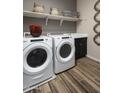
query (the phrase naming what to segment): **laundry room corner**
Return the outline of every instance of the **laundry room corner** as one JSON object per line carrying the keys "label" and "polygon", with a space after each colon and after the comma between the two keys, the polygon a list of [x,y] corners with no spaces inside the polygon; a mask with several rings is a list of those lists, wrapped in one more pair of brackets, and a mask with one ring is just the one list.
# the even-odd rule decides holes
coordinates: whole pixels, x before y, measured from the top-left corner
{"label": "laundry room corner", "polygon": [[124,74],[124,46],[123,42],[124,38],[124,12],[124,0],[1,0],[0,11],[1,12],[0,19],[0,70],[0,93],[124,93]]}
{"label": "laundry room corner", "polygon": [[100,24],[99,16],[95,12],[94,8],[98,10],[97,1],[89,0],[23,0],[23,92],[26,93],[83,93],[100,93],[100,29],[98,28]]}

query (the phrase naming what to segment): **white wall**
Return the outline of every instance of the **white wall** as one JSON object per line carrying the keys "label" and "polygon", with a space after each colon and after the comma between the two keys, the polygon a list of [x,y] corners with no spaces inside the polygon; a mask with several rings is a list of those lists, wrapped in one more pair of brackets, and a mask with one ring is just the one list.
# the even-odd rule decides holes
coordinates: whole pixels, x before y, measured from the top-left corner
{"label": "white wall", "polygon": [[95,3],[97,0],[77,0],[77,11],[78,11],[82,14],[80,14],[81,16],[80,17],[84,20],[80,22],[77,24],[77,32],[86,33],[88,34],[88,41],[87,52],[87,56],[99,61],[100,59],[100,47],[96,45],[93,41],[93,38],[95,34],[93,30],[94,24],[95,26],[95,22],[93,18],[93,17],[96,12],[93,8]]}

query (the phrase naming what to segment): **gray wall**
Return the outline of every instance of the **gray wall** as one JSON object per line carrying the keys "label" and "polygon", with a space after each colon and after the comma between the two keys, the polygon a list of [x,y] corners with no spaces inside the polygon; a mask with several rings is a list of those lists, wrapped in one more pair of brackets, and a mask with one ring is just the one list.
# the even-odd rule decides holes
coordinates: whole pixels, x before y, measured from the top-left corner
{"label": "gray wall", "polygon": [[[37,24],[42,24],[43,26],[43,34],[50,33],[61,33],[72,32],[76,32],[76,23],[74,22],[64,22],[62,26],[60,28],[59,23],[59,21],[57,21],[49,20],[47,27],[45,24],[45,20],[43,19],[33,18],[23,17],[23,31],[25,32],[29,31],[29,25],[32,24],[36,23]],[[45,7],[46,14],[47,13],[49,13],[50,7],[55,7],[60,9],[61,10],[69,10],[76,11],[76,0],[23,0],[23,10],[28,10],[32,11],[34,1],[40,3],[42,3]]]}

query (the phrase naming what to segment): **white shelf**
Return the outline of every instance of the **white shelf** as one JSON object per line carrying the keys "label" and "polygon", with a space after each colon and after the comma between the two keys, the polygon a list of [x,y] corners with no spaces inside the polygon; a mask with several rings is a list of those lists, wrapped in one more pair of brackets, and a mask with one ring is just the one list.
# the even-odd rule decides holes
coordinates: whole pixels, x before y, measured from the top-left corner
{"label": "white shelf", "polygon": [[48,19],[55,20],[60,20],[60,27],[62,25],[63,21],[73,21],[74,22],[81,21],[81,19],[79,18],[68,17],[62,16],[52,15],[45,13],[40,13],[29,11],[23,11],[23,16],[37,18],[42,18],[46,19],[46,24],[47,26]]}

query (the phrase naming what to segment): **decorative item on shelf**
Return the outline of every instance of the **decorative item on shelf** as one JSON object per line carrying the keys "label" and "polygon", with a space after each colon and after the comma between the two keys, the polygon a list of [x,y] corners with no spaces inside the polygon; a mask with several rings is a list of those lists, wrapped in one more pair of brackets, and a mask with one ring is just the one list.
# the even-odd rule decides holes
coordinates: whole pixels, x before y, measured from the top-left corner
{"label": "decorative item on shelf", "polygon": [[45,9],[44,5],[40,4],[37,4],[35,1],[34,3],[33,12],[36,12],[43,13]]}
{"label": "decorative item on shelf", "polygon": [[30,34],[34,37],[39,37],[42,33],[42,26],[37,24],[33,24],[29,26],[30,32]]}
{"label": "decorative item on shelf", "polygon": [[80,13],[78,12],[72,12],[73,17],[79,18],[80,17]]}
{"label": "decorative item on shelf", "polygon": [[65,11],[62,11],[63,16],[72,17],[72,11],[68,10],[63,10]]}
{"label": "decorative item on shelf", "polygon": [[50,8],[50,14],[53,15],[61,15],[59,9],[57,8]]}
{"label": "decorative item on shelf", "polygon": [[79,18],[80,14],[79,16],[79,12],[69,10],[66,10],[62,11],[63,16],[72,17],[74,17]]}

